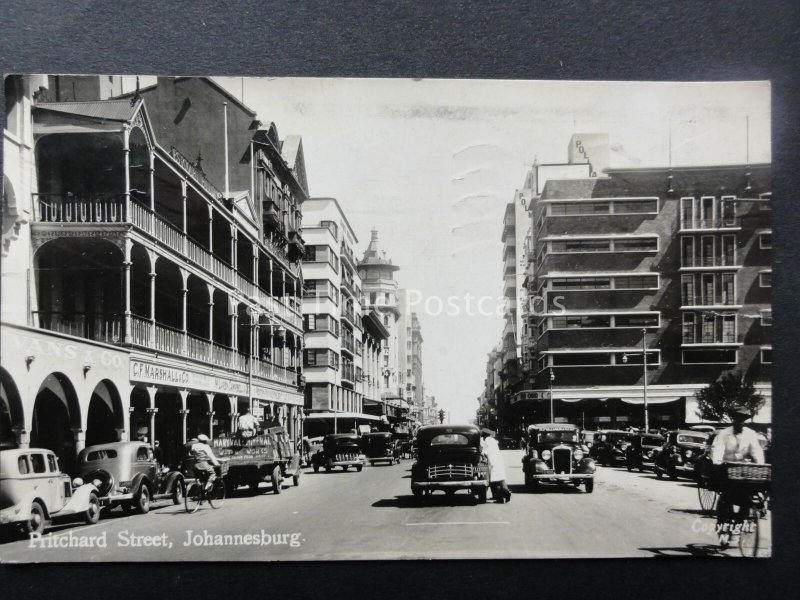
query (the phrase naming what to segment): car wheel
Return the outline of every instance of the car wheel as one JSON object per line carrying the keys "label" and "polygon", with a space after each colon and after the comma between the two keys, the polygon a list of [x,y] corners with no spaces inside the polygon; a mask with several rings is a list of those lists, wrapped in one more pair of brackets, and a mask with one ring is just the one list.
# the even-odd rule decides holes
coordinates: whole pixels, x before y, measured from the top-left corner
{"label": "car wheel", "polygon": [[677,472],[674,466],[670,467],[668,471],[668,475],[671,480],[677,480],[678,477]]}
{"label": "car wheel", "polygon": [[320,468],[320,466],[316,463],[312,465],[312,466],[314,473],[318,473]]}
{"label": "car wheel", "polygon": [[423,490],[419,488],[412,488],[412,494],[416,497],[421,497],[423,494]]}
{"label": "car wheel", "polygon": [[343,465],[342,468],[344,472],[348,471],[349,467],[349,465]]}
{"label": "car wheel", "polygon": [[248,490],[250,494],[254,496],[258,494],[259,492],[259,482],[250,482],[248,485]]}
{"label": "car wheel", "polygon": [[530,484],[528,488],[531,493],[537,493],[541,492],[541,484],[538,480],[531,478]]}
{"label": "car wheel", "polygon": [[594,480],[592,479],[586,479],[584,483],[585,487],[585,491],[590,494],[593,492],[594,486]]}
{"label": "car wheel", "polygon": [[93,493],[89,495],[89,505],[84,514],[84,523],[91,525],[96,524],[100,518],[100,511],[101,509],[98,497]]}
{"label": "car wheel", "polygon": [[326,473],[330,473],[332,469],[332,467],[328,465],[325,466],[325,471]]}
{"label": "car wheel", "polygon": [[363,468],[363,465],[357,465],[355,468],[357,472],[361,472]]}
{"label": "car wheel", "polygon": [[299,486],[300,482],[300,470],[296,471],[292,477],[294,486],[296,487]]}
{"label": "car wheel", "polygon": [[34,500],[31,505],[29,518],[23,524],[24,532],[29,535],[41,535],[45,530],[47,523],[46,514],[44,508],[39,501]]}
{"label": "car wheel", "polygon": [[628,471],[630,472],[634,469],[629,461],[626,465]]}
{"label": "car wheel", "polygon": [[145,514],[149,512],[150,504],[150,493],[146,484],[142,483],[138,494],[134,501],[134,510],[139,514]]}
{"label": "car wheel", "polygon": [[486,488],[480,488],[477,493],[477,498],[479,503],[481,504],[485,504],[487,500],[487,492]]}
{"label": "car wheel", "polygon": [[282,477],[280,467],[276,465],[273,470],[271,475],[272,489],[274,494],[280,494],[282,489]]}
{"label": "car wheel", "polygon": [[172,496],[171,498],[174,505],[179,505],[183,503],[184,491],[184,483],[180,480],[176,480],[172,492]]}
{"label": "car wheel", "polygon": [[663,475],[663,473],[661,469],[657,467],[655,469],[656,476],[658,479],[662,479]]}

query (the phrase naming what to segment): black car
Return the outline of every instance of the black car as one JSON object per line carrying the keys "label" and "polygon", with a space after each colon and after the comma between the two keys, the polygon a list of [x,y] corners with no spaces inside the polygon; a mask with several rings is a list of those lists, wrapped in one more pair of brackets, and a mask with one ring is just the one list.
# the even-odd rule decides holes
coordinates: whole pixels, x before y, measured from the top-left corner
{"label": "black car", "polygon": [[630,443],[625,452],[625,460],[628,471],[631,471],[636,468],[643,472],[646,469],[653,469],[655,465],[655,459],[664,442],[664,437],[657,434],[649,434],[640,433],[631,435]]}
{"label": "black car", "polygon": [[365,459],[361,446],[360,437],[355,434],[329,434],[324,437],[321,449],[313,455],[311,461],[314,472],[318,472],[323,467],[327,473],[335,467],[340,467],[346,472],[352,465],[359,473],[364,465]]}
{"label": "black car", "polygon": [[626,451],[631,441],[632,433],[628,431],[618,430],[601,431],[595,438],[594,443],[591,449],[591,454],[600,464],[608,466],[625,463],[626,457]]}
{"label": "black car", "polygon": [[485,502],[489,484],[488,477],[488,467],[482,459],[480,431],[475,425],[432,425],[422,427],[418,430],[416,438],[417,452],[416,461],[411,468],[411,489],[413,494],[420,499],[436,490],[441,490],[448,494],[452,494],[461,489],[465,489],[476,496],[479,502]]}
{"label": "black car", "polygon": [[690,430],[675,430],[667,433],[665,441],[661,449],[656,456],[654,468],[657,477],[661,478],[665,473],[672,479],[676,479],[681,475],[691,478],[695,476],[695,463],[705,451],[709,434],[702,432]]}
{"label": "black car", "polygon": [[400,464],[400,451],[399,446],[392,433],[388,432],[373,432],[362,435],[361,440],[362,449],[367,461],[373,466],[376,462],[386,462],[390,465],[396,461]]}
{"label": "black car", "polygon": [[596,468],[594,459],[589,456],[588,447],[581,443],[577,425],[547,423],[528,426],[527,435],[527,450],[522,462],[526,488],[532,491],[538,491],[542,482],[563,483],[571,483],[577,486],[583,484],[587,493],[592,493]]}

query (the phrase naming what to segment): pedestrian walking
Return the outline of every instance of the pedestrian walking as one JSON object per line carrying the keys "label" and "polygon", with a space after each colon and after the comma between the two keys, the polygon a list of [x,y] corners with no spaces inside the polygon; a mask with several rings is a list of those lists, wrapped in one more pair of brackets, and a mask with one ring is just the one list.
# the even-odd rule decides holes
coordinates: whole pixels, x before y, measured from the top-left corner
{"label": "pedestrian walking", "polygon": [[489,480],[493,498],[498,503],[510,502],[511,494],[506,482],[506,474],[504,460],[497,441],[493,436],[494,432],[488,429],[482,429],[481,433],[482,439],[482,450],[487,459],[489,468]]}

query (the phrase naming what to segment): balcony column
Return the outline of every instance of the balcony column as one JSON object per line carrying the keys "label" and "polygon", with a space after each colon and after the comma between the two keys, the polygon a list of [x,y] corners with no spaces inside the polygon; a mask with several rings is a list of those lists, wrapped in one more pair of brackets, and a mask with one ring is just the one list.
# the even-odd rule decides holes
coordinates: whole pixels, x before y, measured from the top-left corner
{"label": "balcony column", "polygon": [[155,261],[151,261],[152,266],[152,270],[149,274],[150,280],[150,319],[149,338],[148,343],[150,347],[153,347],[155,340],[155,325],[156,321],[155,312],[155,300],[156,282]]}
{"label": "balcony column", "polygon": [[187,419],[189,411],[186,407],[189,390],[185,389],[179,389],[178,392],[181,399],[181,407],[178,412],[181,416],[182,423],[181,428],[181,442],[183,446],[187,443]]}
{"label": "balcony column", "polygon": [[154,176],[154,154],[151,150],[149,154],[149,164],[148,168],[149,176],[149,202],[151,227],[151,231],[155,232],[155,199]]}
{"label": "balcony column", "polygon": [[238,254],[237,250],[238,238],[238,232],[236,227],[232,224],[230,225],[231,235],[231,264],[234,270],[238,270]]}
{"label": "balcony column", "polygon": [[213,207],[209,202],[208,207],[208,216],[209,246],[208,250],[213,257],[213,253],[214,255],[213,248]]}
{"label": "balcony column", "polygon": [[130,203],[130,149],[129,145],[130,133],[130,125],[126,123],[123,126],[123,149],[125,188],[124,192],[125,196],[125,221],[129,222],[131,218]]}
{"label": "balcony column", "polygon": [[214,439],[214,431],[213,418],[215,414],[215,411],[211,410],[206,412],[209,422],[209,429],[208,434],[210,439]]}
{"label": "balcony column", "polygon": [[229,306],[231,326],[231,346],[234,350],[238,352],[238,311],[232,306],[230,299],[228,302]]}
{"label": "balcony column", "polygon": [[259,267],[258,250],[257,245],[251,244],[252,254],[253,252],[252,262],[252,266],[253,280],[257,288],[259,285]]}
{"label": "balcony column", "polygon": [[285,305],[286,301],[285,299],[286,297],[286,272],[283,268],[281,271],[282,280],[281,283],[281,300]]}
{"label": "balcony column", "polygon": [[214,333],[213,329],[214,321],[214,305],[213,296],[214,288],[211,284],[207,284],[208,289],[209,293],[209,304],[208,302],[209,310],[209,349],[208,360],[211,361],[213,355]]}
{"label": "balcony column", "polygon": [[124,275],[124,342],[128,344],[132,343],[132,337],[131,333],[132,325],[131,300],[131,272],[132,262],[131,258],[132,246],[132,241],[128,236],[125,239],[123,267]]}
{"label": "balcony column", "polygon": [[180,271],[182,278],[182,287],[181,291],[182,297],[182,331],[183,335],[182,344],[182,350],[185,356],[188,349],[188,324],[187,320],[188,298],[188,272],[181,268]]}
{"label": "balcony column", "polygon": [[273,261],[270,257],[268,260],[269,264],[269,289],[268,289],[270,297],[274,297],[273,288],[273,265],[274,265]]}
{"label": "balcony column", "polygon": [[187,182],[185,179],[181,179],[181,189],[182,221],[183,245],[184,255],[188,254],[188,240],[187,217]]}

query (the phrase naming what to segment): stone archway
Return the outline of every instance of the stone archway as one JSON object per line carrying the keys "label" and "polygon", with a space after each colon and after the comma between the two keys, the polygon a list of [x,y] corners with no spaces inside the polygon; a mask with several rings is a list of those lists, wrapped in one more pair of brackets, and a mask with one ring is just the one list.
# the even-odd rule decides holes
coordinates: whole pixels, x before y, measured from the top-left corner
{"label": "stone archway", "polygon": [[82,429],[79,401],[74,386],[64,373],[54,372],[47,376],[39,387],[34,404],[31,433],[31,447],[45,448],[51,450],[57,455],[62,471],[71,474],[75,474],[77,454],[84,446],[80,437]]}
{"label": "stone archway", "polygon": [[0,367],[0,448],[13,448],[18,447],[18,440],[15,432],[24,430],[24,412],[23,407],[18,389],[10,374],[4,368]]}
{"label": "stone archway", "polygon": [[90,400],[86,425],[86,446],[98,444],[119,441],[120,432],[124,429],[124,421],[122,404],[119,392],[114,384],[108,380],[103,380],[95,387]]}

